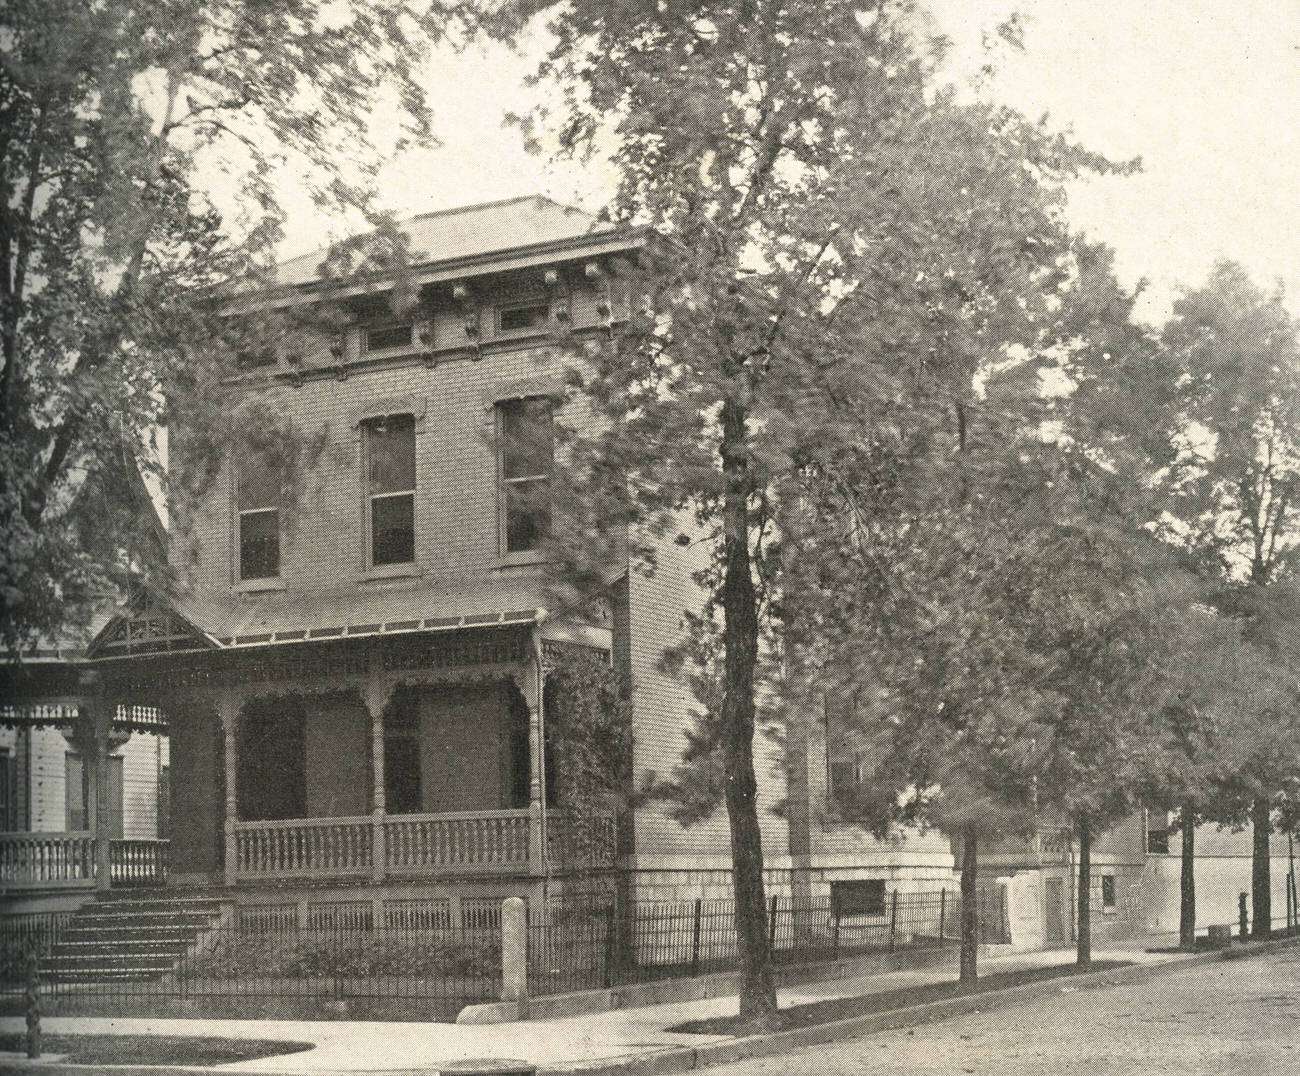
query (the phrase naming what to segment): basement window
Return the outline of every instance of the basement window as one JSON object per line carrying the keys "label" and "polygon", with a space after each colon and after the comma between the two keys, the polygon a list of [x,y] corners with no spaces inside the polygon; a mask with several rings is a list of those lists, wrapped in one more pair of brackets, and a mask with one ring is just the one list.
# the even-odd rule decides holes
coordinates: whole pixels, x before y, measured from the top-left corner
{"label": "basement window", "polygon": [[883,916],[886,912],[886,882],[882,879],[861,879],[857,880],[832,881],[829,885],[833,917],[837,919],[850,916]]}
{"label": "basement window", "polygon": [[1113,875],[1103,875],[1100,877],[1102,898],[1102,906],[1104,911],[1114,911],[1116,907],[1116,900],[1115,879]]}

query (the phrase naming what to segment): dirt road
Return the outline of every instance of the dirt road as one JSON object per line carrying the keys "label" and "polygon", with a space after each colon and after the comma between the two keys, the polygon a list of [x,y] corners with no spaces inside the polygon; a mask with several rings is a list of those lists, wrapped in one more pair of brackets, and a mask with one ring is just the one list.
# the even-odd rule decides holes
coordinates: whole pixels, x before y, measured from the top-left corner
{"label": "dirt road", "polygon": [[977,1013],[909,1030],[898,1030],[709,1069],[720,1076],[784,1076],[788,1074],[869,1074],[873,1076],[998,1076],[1016,1074],[1111,1076],[1158,1073],[1185,1076],[1240,1073],[1249,1076],[1300,1076],[1300,947],[1291,947],[1271,956],[1213,963],[1131,985],[1086,989],[1066,988],[1046,999],[995,1011]]}

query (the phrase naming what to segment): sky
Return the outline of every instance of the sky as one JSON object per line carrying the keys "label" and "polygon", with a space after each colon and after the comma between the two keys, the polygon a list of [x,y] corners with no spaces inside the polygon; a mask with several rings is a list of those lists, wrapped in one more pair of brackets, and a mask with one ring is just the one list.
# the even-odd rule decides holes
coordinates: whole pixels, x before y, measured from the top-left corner
{"label": "sky", "polygon": [[[1291,311],[1300,315],[1300,0],[930,0],[934,20],[953,43],[952,74],[957,78],[979,67],[981,33],[1017,9],[1028,18],[1024,53],[1003,58],[992,89],[996,96],[1034,116],[1047,112],[1055,126],[1072,129],[1085,145],[1120,160],[1140,156],[1145,168],[1139,175],[1094,180],[1071,190],[1072,223],[1113,246],[1124,282],[1149,281],[1138,315],[1155,324],[1166,318],[1179,285],[1197,285],[1220,256],[1240,261],[1261,285],[1283,281]],[[440,146],[413,150],[387,164],[381,182],[388,208],[405,215],[536,192],[594,211],[611,195],[613,178],[607,170],[553,162],[525,153],[518,133],[501,122],[506,111],[525,111],[535,93],[522,83],[537,55],[541,38],[531,39],[518,54],[503,48],[433,56],[426,77]],[[319,245],[320,223],[305,204],[292,211],[285,254],[305,253]]]}

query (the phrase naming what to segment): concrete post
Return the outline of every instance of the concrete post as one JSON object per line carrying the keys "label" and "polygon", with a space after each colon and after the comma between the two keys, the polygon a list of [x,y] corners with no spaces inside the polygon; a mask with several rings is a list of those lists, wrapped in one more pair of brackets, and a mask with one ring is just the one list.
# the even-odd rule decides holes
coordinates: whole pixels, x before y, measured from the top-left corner
{"label": "concrete post", "polygon": [[502,1000],[519,1002],[522,1006],[527,997],[527,932],[525,903],[520,897],[510,897],[503,900],[501,916],[502,944]]}

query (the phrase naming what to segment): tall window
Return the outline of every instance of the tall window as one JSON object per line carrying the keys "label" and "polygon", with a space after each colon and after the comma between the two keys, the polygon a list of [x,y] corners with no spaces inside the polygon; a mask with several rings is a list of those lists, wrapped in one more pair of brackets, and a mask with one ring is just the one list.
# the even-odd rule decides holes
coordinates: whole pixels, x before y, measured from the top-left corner
{"label": "tall window", "polygon": [[238,464],[237,493],[239,535],[239,579],[244,580],[275,578],[280,572],[279,512],[280,486],[278,470],[259,458],[242,459]]}
{"label": "tall window", "polygon": [[370,547],[370,562],[372,566],[414,563],[414,509],[416,478],[415,459],[415,424],[413,415],[392,415],[366,422],[364,426]]}
{"label": "tall window", "polygon": [[551,401],[546,398],[527,398],[498,404],[498,421],[500,457],[502,547],[506,553],[526,552],[539,548],[551,530],[550,480],[553,461],[553,426]]}
{"label": "tall window", "polygon": [[[65,825],[69,832],[83,832],[90,829],[90,815],[88,797],[91,793],[87,774],[81,756],[75,753],[66,753],[65,758]],[[103,824],[105,831],[110,838],[120,839],[123,835],[123,775],[124,759],[120,756],[111,756],[103,760],[103,777],[105,792],[102,802],[106,812]]]}

